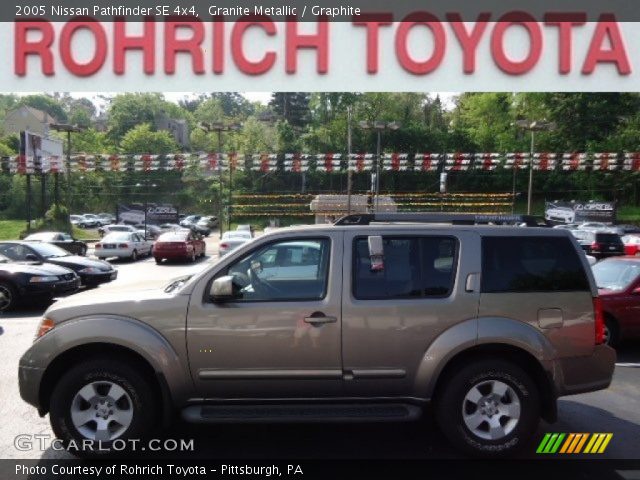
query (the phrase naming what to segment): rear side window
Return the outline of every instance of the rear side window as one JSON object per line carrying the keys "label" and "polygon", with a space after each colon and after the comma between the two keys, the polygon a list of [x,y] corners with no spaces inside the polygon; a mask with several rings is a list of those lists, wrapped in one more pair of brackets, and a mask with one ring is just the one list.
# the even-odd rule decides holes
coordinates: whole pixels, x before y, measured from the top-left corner
{"label": "rear side window", "polygon": [[482,272],[481,289],[483,293],[514,292],[588,291],[590,287],[578,254],[568,238],[556,237],[530,237],[484,237],[482,241]]}
{"label": "rear side window", "polygon": [[399,298],[445,297],[450,295],[454,284],[457,259],[457,240],[452,237],[383,237],[384,257],[384,269],[380,271],[372,271],[368,248],[367,238],[357,238],[354,243],[353,294],[355,298],[365,300]]}
{"label": "rear side window", "polygon": [[596,241],[604,243],[610,243],[615,244],[622,243],[621,239],[620,239],[619,235],[615,234],[607,233],[597,233],[595,237],[596,237]]}

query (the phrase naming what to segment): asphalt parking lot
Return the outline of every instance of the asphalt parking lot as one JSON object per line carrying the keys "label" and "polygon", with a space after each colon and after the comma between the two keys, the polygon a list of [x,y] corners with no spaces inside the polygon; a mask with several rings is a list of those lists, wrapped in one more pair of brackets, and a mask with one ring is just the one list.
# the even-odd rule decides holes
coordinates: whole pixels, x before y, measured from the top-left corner
{"label": "asphalt parking lot", "polygon": [[[459,455],[448,446],[440,434],[434,428],[427,417],[419,422],[410,424],[302,425],[239,425],[201,426],[185,425],[179,421],[162,436],[166,438],[194,438],[195,451],[171,455],[184,458],[231,458],[254,459],[285,458],[455,458]],[[613,382],[609,390],[562,398],[559,403],[559,422],[553,425],[541,424],[537,438],[538,442],[547,432],[612,432],[613,438],[603,457],[619,459],[640,459],[640,445],[637,440],[640,429],[640,344],[628,344],[621,348]],[[15,444],[15,437],[22,434],[52,434],[47,418],[40,418],[33,408],[22,401],[18,393],[17,372],[19,358],[32,342],[43,309],[23,308],[0,317],[0,458],[58,459],[72,458],[70,454],[49,448],[20,451]],[[217,260],[217,236],[214,232],[207,240],[207,257],[193,264],[176,263],[156,265],[152,258],[135,262],[114,262],[119,271],[118,280],[99,289],[112,289],[162,286],[171,278],[205,268]],[[160,458],[167,453],[138,452],[137,457]],[[534,456],[535,444],[522,455]]]}

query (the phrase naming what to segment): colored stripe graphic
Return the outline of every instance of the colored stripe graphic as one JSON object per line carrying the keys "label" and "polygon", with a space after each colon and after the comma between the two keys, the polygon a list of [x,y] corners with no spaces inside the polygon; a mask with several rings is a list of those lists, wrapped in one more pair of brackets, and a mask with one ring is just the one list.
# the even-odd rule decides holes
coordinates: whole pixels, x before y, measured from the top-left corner
{"label": "colored stripe graphic", "polygon": [[582,453],[589,454],[603,454],[614,435],[611,433],[571,433],[567,434],[563,433],[546,433],[536,450],[537,454],[578,454]]}

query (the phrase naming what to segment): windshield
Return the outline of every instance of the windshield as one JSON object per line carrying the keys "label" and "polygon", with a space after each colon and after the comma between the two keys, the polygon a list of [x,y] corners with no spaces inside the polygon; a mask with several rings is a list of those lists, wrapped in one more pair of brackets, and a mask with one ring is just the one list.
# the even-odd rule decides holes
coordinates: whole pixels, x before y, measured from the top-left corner
{"label": "windshield", "polygon": [[613,290],[624,290],[637,278],[640,273],[640,262],[615,261],[606,261],[595,264],[592,268],[593,272],[598,288]]}
{"label": "windshield", "polygon": [[114,232],[116,233],[111,233],[105,236],[102,240],[103,243],[108,242],[113,242],[126,241],[130,240],[130,233],[118,232]]}
{"label": "windshield", "polygon": [[45,243],[39,244],[30,244],[30,247],[43,257],[46,258],[53,258],[69,256],[70,253],[54,245]]}
{"label": "windshield", "polygon": [[126,226],[110,226],[108,230],[110,231],[119,232],[129,232],[131,231],[130,227]]}
{"label": "windshield", "polygon": [[188,236],[188,232],[184,233],[178,232],[173,232],[169,233],[166,233],[162,235],[158,238],[158,242],[185,242]]}
{"label": "windshield", "polygon": [[28,236],[24,239],[28,241],[31,240],[50,241],[53,240],[56,235],[55,233],[37,233]]}
{"label": "windshield", "polygon": [[229,231],[224,233],[222,238],[225,239],[233,239],[231,238],[240,239],[250,239],[251,237],[249,232],[241,231],[237,231],[229,232]]}

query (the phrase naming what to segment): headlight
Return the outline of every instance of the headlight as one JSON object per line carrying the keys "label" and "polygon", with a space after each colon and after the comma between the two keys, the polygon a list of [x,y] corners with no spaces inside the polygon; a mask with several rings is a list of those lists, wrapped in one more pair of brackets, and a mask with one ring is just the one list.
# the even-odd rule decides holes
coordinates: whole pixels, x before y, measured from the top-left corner
{"label": "headlight", "polygon": [[37,339],[41,337],[52,329],[54,328],[55,324],[53,320],[49,318],[45,317],[43,317],[38,327],[38,329],[36,335],[36,339]]}
{"label": "headlight", "polygon": [[56,276],[35,276],[30,278],[30,283],[39,283],[54,282],[58,281],[58,277]]}
{"label": "headlight", "polygon": [[88,274],[101,273],[101,270],[95,267],[89,267],[82,269],[78,272],[81,273]]}

